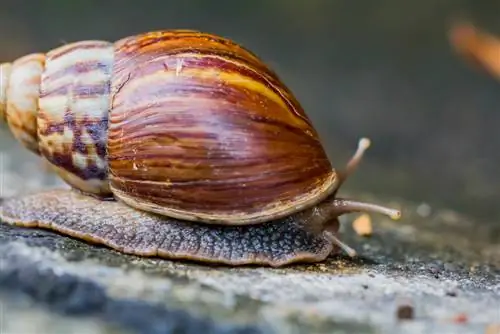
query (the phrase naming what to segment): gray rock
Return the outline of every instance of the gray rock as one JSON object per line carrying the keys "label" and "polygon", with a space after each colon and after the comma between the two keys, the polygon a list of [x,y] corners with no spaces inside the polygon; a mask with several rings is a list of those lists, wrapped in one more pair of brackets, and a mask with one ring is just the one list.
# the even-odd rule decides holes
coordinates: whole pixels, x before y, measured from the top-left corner
{"label": "gray rock", "polygon": [[[292,266],[287,268],[237,267],[217,266],[124,255],[106,248],[88,244],[44,230],[16,228],[0,223],[0,283],[5,313],[0,329],[5,333],[29,332],[32,328],[45,333],[69,333],[72,326],[78,326],[78,333],[124,333],[123,329],[133,333],[445,333],[484,333],[488,325],[500,322],[500,235],[495,233],[495,224],[478,224],[454,212],[434,210],[425,215],[419,214],[418,204],[399,202],[395,205],[405,207],[404,218],[401,222],[393,222],[381,217],[374,217],[374,235],[366,239],[355,234],[349,224],[343,224],[342,239],[359,251],[361,257],[353,259],[338,255],[321,264]],[[23,320],[28,316],[32,319],[29,325]],[[364,200],[374,200],[365,195]]]}

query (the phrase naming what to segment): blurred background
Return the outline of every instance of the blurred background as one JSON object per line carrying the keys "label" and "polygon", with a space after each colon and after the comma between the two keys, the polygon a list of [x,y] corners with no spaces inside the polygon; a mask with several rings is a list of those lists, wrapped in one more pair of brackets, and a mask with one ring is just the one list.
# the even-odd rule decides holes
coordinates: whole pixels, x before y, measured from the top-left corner
{"label": "blurred background", "polygon": [[[52,0],[41,1],[3,0],[0,12],[0,61],[11,61],[30,52],[47,51],[62,44],[85,39],[103,39],[112,41],[132,34],[159,29],[183,28],[203,30],[228,37],[242,44],[256,53],[275,70],[296,95],[315,125],[335,166],[342,167],[355,149],[360,136],[368,136],[374,141],[362,166],[344,187],[351,191],[365,191],[393,198],[399,197],[436,206],[445,206],[489,220],[500,218],[500,172],[500,141],[496,138],[500,125],[500,82],[464,63],[450,47],[447,37],[450,22],[457,17],[466,18],[487,30],[500,36],[500,2],[484,0],[406,0],[353,1],[345,0],[287,0],[217,1],[195,0],[132,1]],[[58,184],[57,179],[43,168],[38,159],[15,142],[3,125],[0,136],[3,197]]]}

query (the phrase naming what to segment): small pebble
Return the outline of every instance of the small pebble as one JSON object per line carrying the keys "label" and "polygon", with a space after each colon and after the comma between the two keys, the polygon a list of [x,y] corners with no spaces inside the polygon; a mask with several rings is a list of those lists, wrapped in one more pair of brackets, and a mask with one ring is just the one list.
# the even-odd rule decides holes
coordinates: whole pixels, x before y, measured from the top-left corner
{"label": "small pebble", "polygon": [[353,228],[358,235],[363,236],[371,236],[373,231],[370,216],[366,214],[361,214],[358,218],[354,220],[353,224]]}
{"label": "small pebble", "polygon": [[461,313],[457,315],[453,318],[453,321],[456,323],[466,323],[468,319],[467,315],[463,313]]}
{"label": "small pebble", "polygon": [[432,264],[428,266],[427,269],[431,274],[433,274],[436,279],[439,278],[439,274],[441,273],[441,269],[436,265]]}
{"label": "small pebble", "polygon": [[410,305],[402,305],[398,307],[397,314],[398,319],[404,320],[413,319],[414,317],[414,311],[412,306]]}
{"label": "small pebble", "polygon": [[454,291],[449,291],[445,293],[447,294],[445,295],[452,297],[456,297],[457,295],[458,294]]}

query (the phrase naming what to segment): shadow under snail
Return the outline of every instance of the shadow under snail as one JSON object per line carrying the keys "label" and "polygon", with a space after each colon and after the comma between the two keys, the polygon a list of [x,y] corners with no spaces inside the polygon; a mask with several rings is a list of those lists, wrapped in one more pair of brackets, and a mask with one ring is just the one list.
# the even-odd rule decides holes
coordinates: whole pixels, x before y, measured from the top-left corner
{"label": "shadow under snail", "polygon": [[127,254],[199,261],[232,265],[257,264],[277,267],[296,262],[319,262],[341,249],[354,256],[354,250],[337,239],[340,215],[361,211],[381,213],[396,219],[401,215],[399,211],[373,204],[335,197],[338,189],[358,164],[369,143],[368,139],[361,139],[358,149],[342,172],[333,168],[308,117],[297,100],[274,72],[253,53],[232,41],[216,35],[190,30],[172,30],[144,33],[111,43],[104,41],[82,41],[61,46],[45,54],[31,54],[1,66],[0,109],[13,135],[28,149],[47,161],[68,185],[68,189],[52,189],[5,199],[1,205],[0,220],[16,226],[46,228],[91,243],[104,245]]}

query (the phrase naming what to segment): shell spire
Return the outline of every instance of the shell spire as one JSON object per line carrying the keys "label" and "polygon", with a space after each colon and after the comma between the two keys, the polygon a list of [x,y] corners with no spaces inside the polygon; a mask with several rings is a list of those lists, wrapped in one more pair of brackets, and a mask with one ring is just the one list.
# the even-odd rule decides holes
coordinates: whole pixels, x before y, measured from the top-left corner
{"label": "shell spire", "polygon": [[20,58],[11,63],[4,63],[0,65],[0,113],[2,118],[7,124],[14,137],[26,148],[35,154],[39,154],[39,150],[37,130],[38,102],[42,74],[44,69],[45,59],[45,55],[36,53],[28,55]]}

